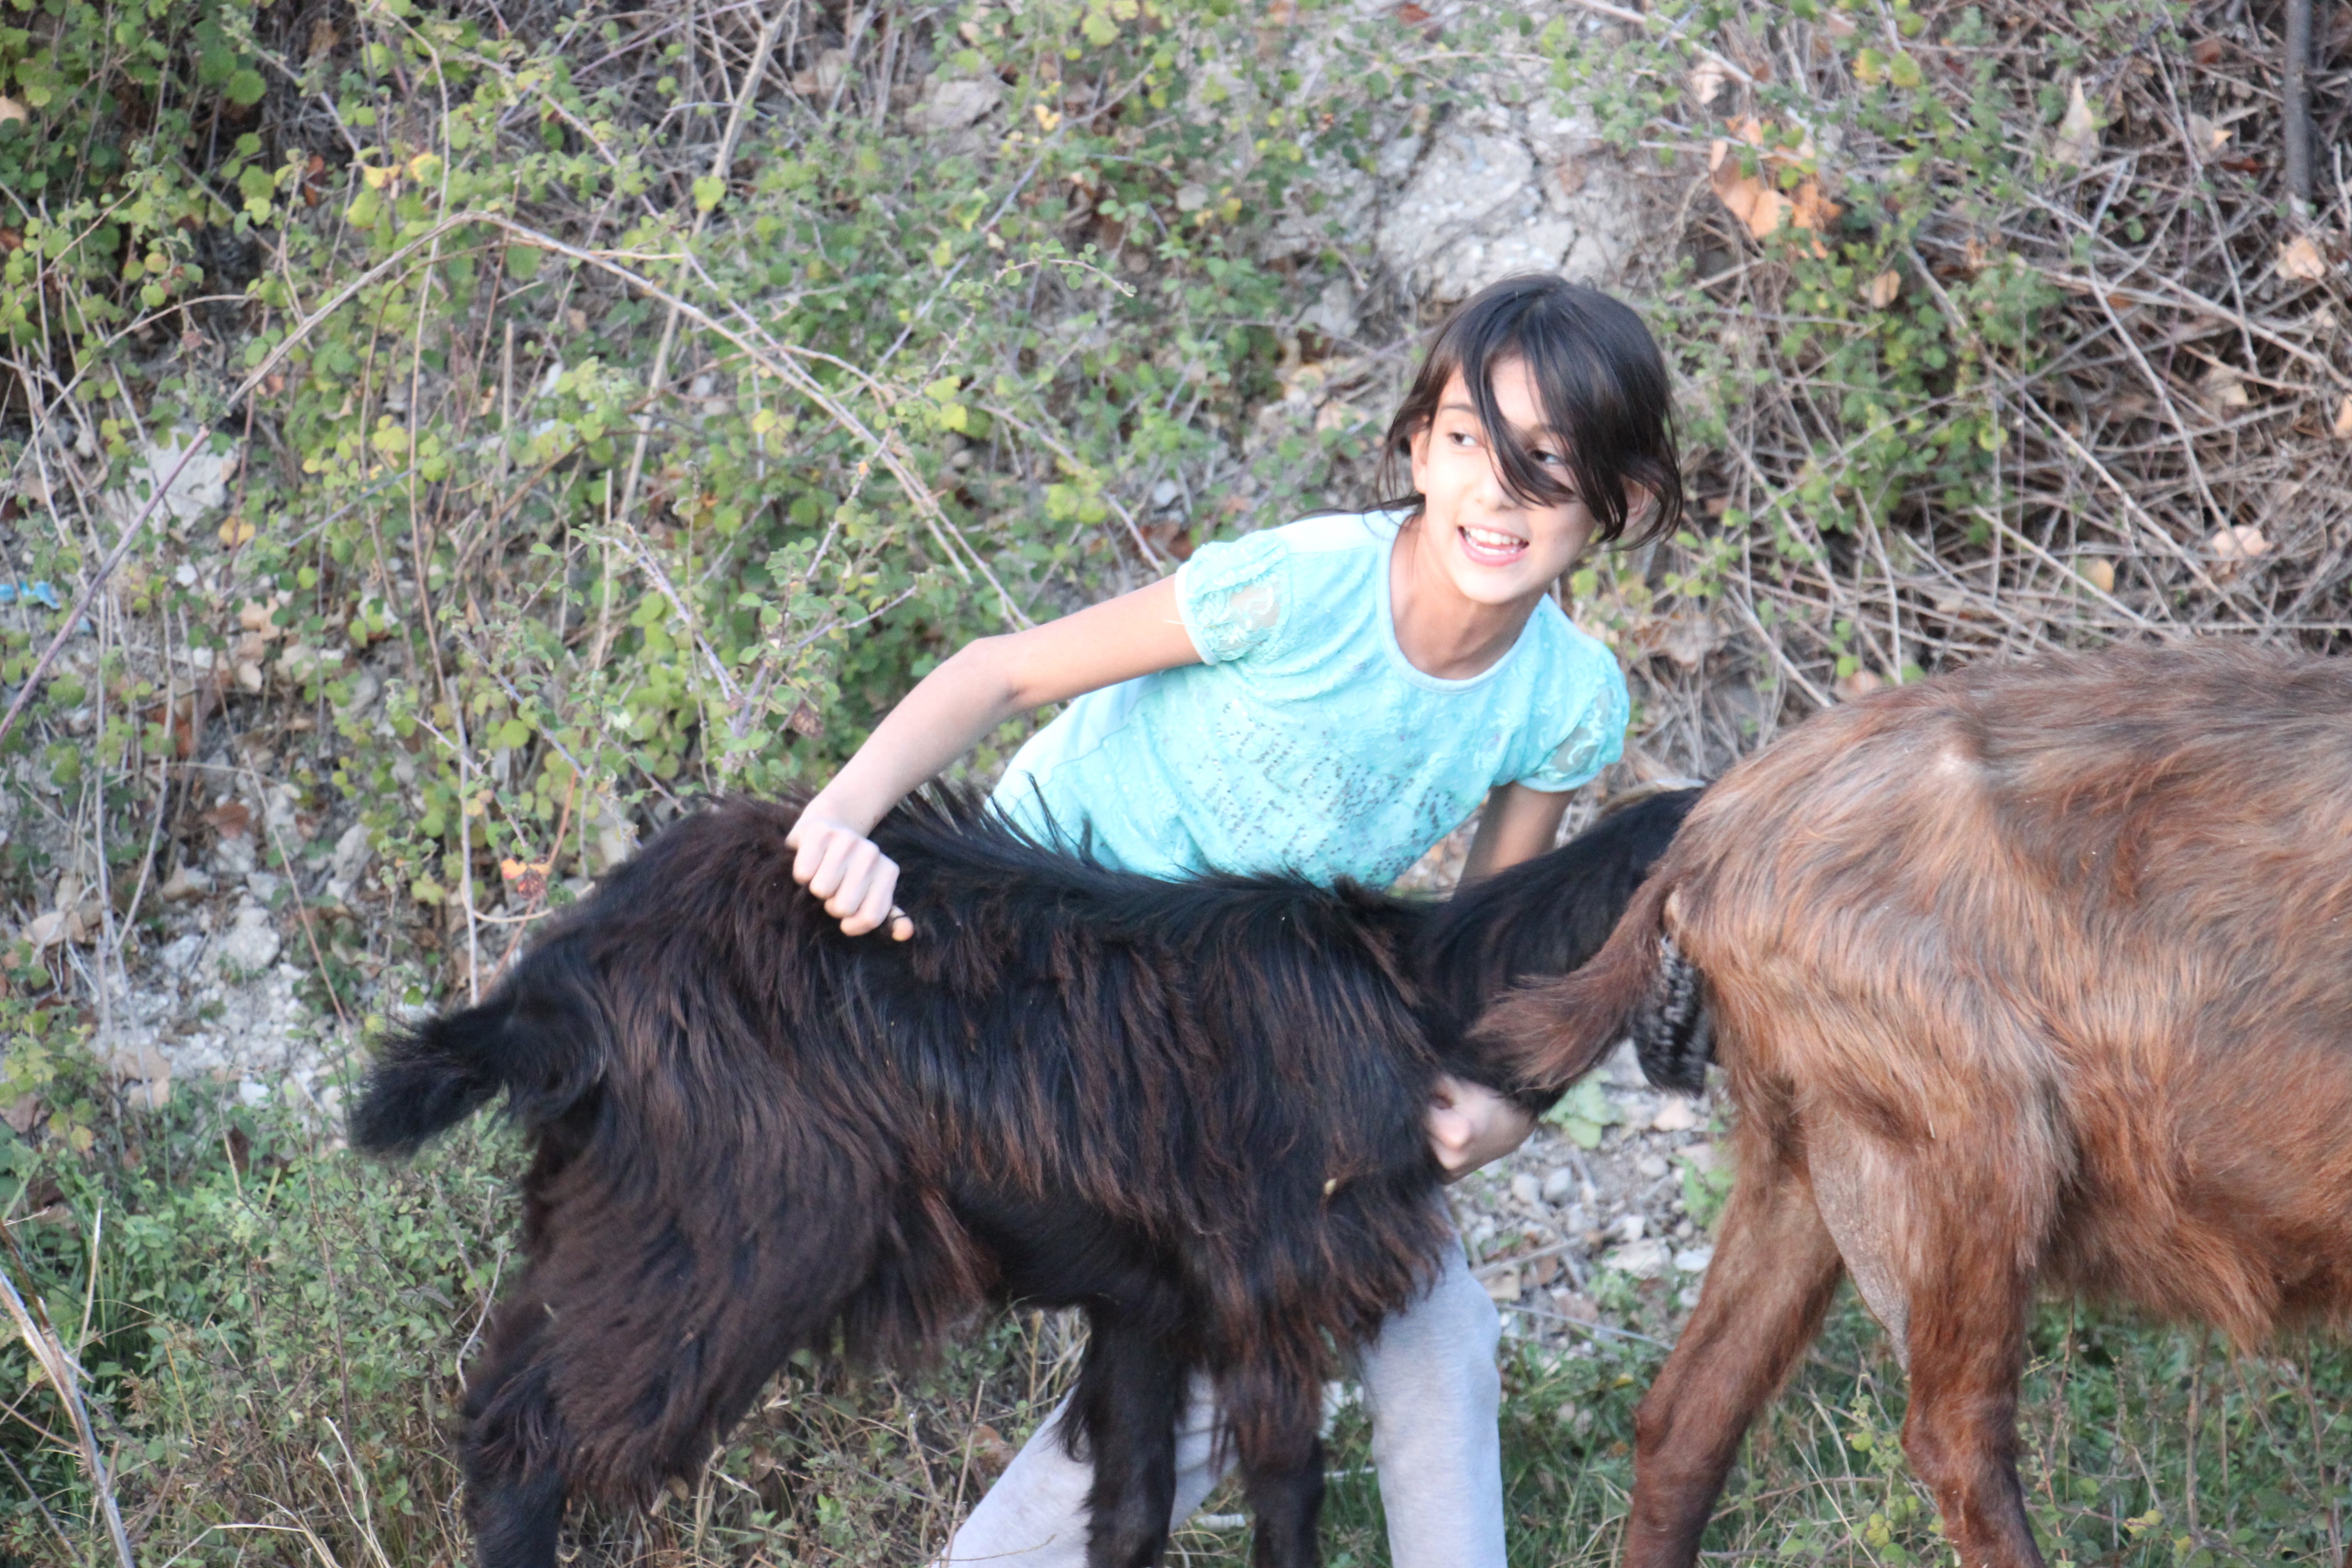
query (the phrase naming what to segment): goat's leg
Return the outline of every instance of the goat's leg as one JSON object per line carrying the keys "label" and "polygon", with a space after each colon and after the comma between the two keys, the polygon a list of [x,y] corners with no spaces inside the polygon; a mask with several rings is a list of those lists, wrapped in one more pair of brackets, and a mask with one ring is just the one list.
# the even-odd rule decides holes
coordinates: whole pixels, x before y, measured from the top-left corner
{"label": "goat's leg", "polygon": [[1908,1357],[1910,1400],[1902,1441],[1915,1472],[1934,1489],[1950,1542],[1966,1568],[2041,1568],[2043,1560],[2032,1535],[2017,1471],[2016,1409],[2025,1357],[2031,1281],[2003,1236],[1974,1235],[1960,1215],[1955,1224],[1932,1226],[1921,1249],[1921,1268],[1909,1292]]}
{"label": "goat's leg", "polygon": [[1914,1470],[1936,1493],[1947,1534],[1965,1568],[2041,1568],[2017,1476],[2016,1404],[2024,1361],[2034,1246],[2052,1183],[2027,1116],[1996,1113],[1946,1130],[1940,1138],[1901,1145],[1833,1121],[1807,1128],[1807,1160],[1817,1205],[1867,1303],[1889,1332],[1909,1374],[1910,1398],[1902,1441]]}
{"label": "goat's leg", "polygon": [[1271,1354],[1229,1373],[1221,1380],[1220,1395],[1232,1426],[1236,1456],[1254,1521],[1253,1568],[1312,1568],[1319,1561],[1317,1532],[1324,1489],[1324,1455],[1319,1435],[1321,1384],[1313,1373],[1314,1348],[1303,1345],[1288,1355]]}
{"label": "goat's leg", "polygon": [[1187,1388],[1188,1368],[1131,1317],[1114,1309],[1097,1308],[1090,1315],[1089,1342],[1067,1416],[1083,1440],[1094,1471],[1088,1497],[1089,1524],[1087,1568],[1147,1568],[1160,1562],[1170,1531],[1176,1488],[1176,1431]]}
{"label": "goat's leg", "polygon": [[1840,1255],[1801,1179],[1777,1153],[1753,1154],[1765,1147],[1760,1137],[1747,1148],[1696,1308],[1636,1415],[1635,1480],[1622,1555],[1627,1568],[1683,1568],[1696,1561],[1701,1536],[1747,1427],[1815,1336],[1841,1275]]}
{"label": "goat's leg", "polygon": [[1312,1391],[1294,1407],[1295,1414],[1245,1465],[1245,1494],[1254,1516],[1253,1568],[1314,1568],[1319,1561],[1318,1529],[1325,1489],[1324,1452],[1318,1434],[1319,1402]]}
{"label": "goat's leg", "polygon": [[549,1322],[545,1300],[526,1289],[499,1305],[490,1322],[488,1352],[470,1376],[466,1407],[467,1431],[464,1457],[467,1518],[475,1533],[479,1568],[554,1568],[568,1488],[561,1465],[565,1445],[542,1369],[532,1365]]}

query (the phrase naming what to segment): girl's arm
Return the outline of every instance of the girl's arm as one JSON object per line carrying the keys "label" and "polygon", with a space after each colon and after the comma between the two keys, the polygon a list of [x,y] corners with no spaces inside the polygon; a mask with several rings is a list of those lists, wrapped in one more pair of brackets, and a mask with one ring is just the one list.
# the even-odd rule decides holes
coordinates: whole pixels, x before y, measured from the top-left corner
{"label": "girl's arm", "polygon": [[[886,718],[831,782],[812,799],[787,841],[796,851],[793,877],[819,897],[850,936],[876,930],[890,916],[898,869],[866,837],[893,805],[1006,720],[1038,707],[1157,670],[1200,662],[1181,618],[1171,577],[1025,631],[974,640],[929,672]],[[902,915],[892,921],[892,936],[906,941],[912,928]]]}
{"label": "girl's arm", "polygon": [[1539,791],[1520,784],[1511,784],[1491,793],[1482,812],[1461,878],[1465,882],[1480,879],[1552,849],[1570,799],[1569,793]]}
{"label": "girl's arm", "polygon": [[[1532,1130],[1534,1121],[1511,1101],[1477,1084],[1443,1075],[1435,1084],[1435,1096],[1426,1120],[1433,1151],[1450,1181],[1517,1149]],[[1551,849],[1570,797],[1566,793],[1539,791],[1515,783],[1489,794],[1461,877],[1466,882],[1498,871]]]}

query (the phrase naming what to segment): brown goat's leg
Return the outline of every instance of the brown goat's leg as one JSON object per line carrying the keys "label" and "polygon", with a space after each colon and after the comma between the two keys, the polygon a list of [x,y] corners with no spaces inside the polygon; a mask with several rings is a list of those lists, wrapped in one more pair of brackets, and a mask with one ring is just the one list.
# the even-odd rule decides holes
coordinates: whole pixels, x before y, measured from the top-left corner
{"label": "brown goat's leg", "polygon": [[1636,1415],[1635,1481],[1622,1559],[1628,1568],[1683,1568],[1695,1562],[1704,1529],[1747,1427],[1814,1337],[1841,1276],[1840,1256],[1801,1180],[1784,1163],[1743,1162],[1696,1308]]}
{"label": "brown goat's leg", "polygon": [[2024,1362],[2031,1281],[2009,1256],[1990,1256],[1991,1237],[1972,1247],[1952,1214],[1950,1228],[1934,1226],[1924,1253],[1932,1261],[1909,1293],[1908,1358],[1910,1401],[1902,1441],[1914,1470],[1936,1493],[1946,1532],[1965,1568],[2040,1568],[2043,1561],[2031,1532],[2017,1472],[2016,1406]]}

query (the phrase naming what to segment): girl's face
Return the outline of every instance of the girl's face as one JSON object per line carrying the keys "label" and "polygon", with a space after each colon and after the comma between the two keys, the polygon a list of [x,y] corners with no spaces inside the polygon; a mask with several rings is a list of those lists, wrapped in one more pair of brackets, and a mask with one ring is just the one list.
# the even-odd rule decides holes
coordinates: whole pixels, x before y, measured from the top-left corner
{"label": "girl's face", "polygon": [[[1554,505],[1530,505],[1513,497],[1502,479],[1459,371],[1449,378],[1432,422],[1412,441],[1412,481],[1423,499],[1422,552],[1464,596],[1477,603],[1500,606],[1541,595],[1572,564],[1591,537],[1595,521],[1581,498]],[[1514,434],[1546,471],[1570,484],[1564,437],[1547,425],[1535,382],[1523,359],[1496,363],[1490,376],[1496,404]]]}

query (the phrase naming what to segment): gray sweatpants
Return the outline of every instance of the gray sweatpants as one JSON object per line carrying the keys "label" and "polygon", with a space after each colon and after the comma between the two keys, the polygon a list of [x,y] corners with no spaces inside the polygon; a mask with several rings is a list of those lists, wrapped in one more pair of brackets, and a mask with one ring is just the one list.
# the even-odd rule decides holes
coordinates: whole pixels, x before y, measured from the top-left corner
{"label": "gray sweatpants", "polygon": [[[1428,1295],[1388,1321],[1361,1357],[1362,1382],[1373,1421],[1372,1450],[1388,1524],[1392,1568],[1506,1568],[1498,1428],[1500,1392],[1496,1356],[1500,1323],[1494,1305],[1456,1249]],[[1048,1416],[960,1528],[934,1568],[987,1563],[1013,1568],[1084,1568],[1090,1467],[1067,1457],[1056,1429],[1066,1405]],[[1204,1380],[1196,1380],[1179,1428],[1174,1523],[1188,1518],[1223,1479],[1225,1457],[1214,1440],[1219,1420]]]}

